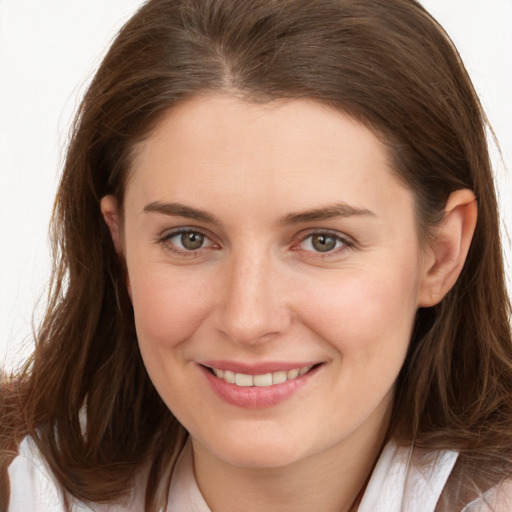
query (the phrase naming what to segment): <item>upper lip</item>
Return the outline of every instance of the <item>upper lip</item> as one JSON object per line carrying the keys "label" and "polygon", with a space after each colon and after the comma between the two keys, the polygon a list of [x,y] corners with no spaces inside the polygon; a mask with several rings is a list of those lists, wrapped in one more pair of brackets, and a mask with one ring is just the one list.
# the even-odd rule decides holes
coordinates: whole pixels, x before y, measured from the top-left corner
{"label": "upper lip", "polygon": [[309,366],[313,366],[321,362],[317,360],[315,361],[287,362],[271,361],[247,364],[247,363],[232,361],[202,361],[198,363],[204,366],[218,370],[229,371],[250,375],[258,375],[303,368]]}

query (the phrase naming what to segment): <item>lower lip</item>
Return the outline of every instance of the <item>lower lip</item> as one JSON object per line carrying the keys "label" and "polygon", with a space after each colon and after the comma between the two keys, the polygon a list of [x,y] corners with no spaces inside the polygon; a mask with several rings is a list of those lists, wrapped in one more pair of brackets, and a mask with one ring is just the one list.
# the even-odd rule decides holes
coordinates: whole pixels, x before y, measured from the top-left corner
{"label": "lower lip", "polygon": [[314,374],[318,372],[320,366],[314,368],[304,375],[292,380],[266,387],[259,387],[255,386],[247,387],[243,387],[228,383],[212,374],[206,367],[200,366],[210,385],[216,394],[222,399],[230,404],[244,408],[250,408],[254,409],[271,407],[279,404],[290,398],[300,389],[307,384]]}

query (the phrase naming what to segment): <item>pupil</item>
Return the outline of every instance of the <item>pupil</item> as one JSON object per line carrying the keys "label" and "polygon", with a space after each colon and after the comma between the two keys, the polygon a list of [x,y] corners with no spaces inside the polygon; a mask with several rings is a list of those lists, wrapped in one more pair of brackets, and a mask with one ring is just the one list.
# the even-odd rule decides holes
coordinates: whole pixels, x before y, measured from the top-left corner
{"label": "pupil", "polygon": [[200,233],[196,233],[190,232],[192,233],[185,233],[181,235],[181,241],[184,247],[189,250],[196,250],[200,248],[203,244],[204,240],[204,236]]}
{"label": "pupil", "polygon": [[334,249],[336,244],[336,240],[333,236],[325,235],[314,235],[312,241],[313,246],[317,251],[322,252],[326,252],[330,251]]}

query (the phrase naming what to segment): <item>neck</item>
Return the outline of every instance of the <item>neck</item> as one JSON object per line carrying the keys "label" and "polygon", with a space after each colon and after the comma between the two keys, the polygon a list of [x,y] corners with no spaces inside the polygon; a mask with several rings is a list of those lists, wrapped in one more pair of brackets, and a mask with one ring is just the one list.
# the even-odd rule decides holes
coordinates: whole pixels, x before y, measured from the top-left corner
{"label": "neck", "polygon": [[[366,429],[360,430],[348,438],[324,451],[284,466],[258,468],[234,466],[218,458],[197,441],[192,439],[195,473],[199,489],[212,512],[259,512],[263,509],[267,512],[304,512],[314,510],[325,512],[355,512],[385,440],[386,428],[378,428],[371,432]],[[389,424],[389,418],[386,414],[385,425]]]}

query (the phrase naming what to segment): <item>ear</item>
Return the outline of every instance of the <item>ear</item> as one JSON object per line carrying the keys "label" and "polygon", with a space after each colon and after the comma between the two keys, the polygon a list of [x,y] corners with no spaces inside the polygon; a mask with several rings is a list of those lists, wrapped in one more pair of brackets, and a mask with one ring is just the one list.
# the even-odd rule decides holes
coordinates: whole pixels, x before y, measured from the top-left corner
{"label": "ear", "polygon": [[450,195],[446,204],[445,211],[441,224],[436,230],[434,237],[426,251],[424,274],[420,284],[418,302],[418,307],[429,307],[439,303],[455,283],[462,270],[471,243],[477,220],[477,206],[476,199],[472,191],[467,189],[462,189],[454,192]]}
{"label": "ear", "polygon": [[106,195],[101,200],[100,206],[103,217],[110,231],[113,242],[117,253],[122,255],[122,241],[120,221],[120,214],[118,210],[118,203],[116,198],[112,195]]}

